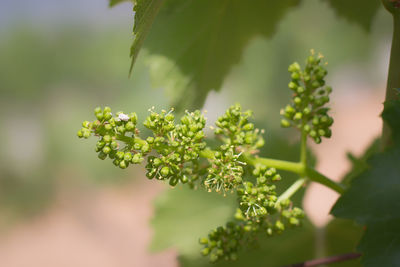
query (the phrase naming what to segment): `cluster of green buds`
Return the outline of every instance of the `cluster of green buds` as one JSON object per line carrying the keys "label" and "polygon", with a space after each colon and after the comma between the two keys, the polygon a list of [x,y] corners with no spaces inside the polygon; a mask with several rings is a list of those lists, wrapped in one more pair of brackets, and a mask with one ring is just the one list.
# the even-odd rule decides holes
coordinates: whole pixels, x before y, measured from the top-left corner
{"label": "cluster of green buds", "polygon": [[110,107],[105,107],[103,111],[99,106],[94,111],[97,120],[90,122],[85,120],[82,124],[82,129],[77,132],[78,137],[86,139],[93,135],[99,137],[95,150],[98,152],[98,157],[103,160],[109,157],[115,165],[123,169],[127,168],[130,163],[137,164],[141,163],[143,161],[143,157],[149,152],[150,148],[148,143],[138,137],[139,132],[136,127],[137,119],[136,113],[132,113],[128,115],[118,111],[114,117]]}
{"label": "cluster of green buds", "polygon": [[255,129],[254,124],[249,122],[249,119],[252,115],[252,111],[248,110],[244,112],[242,110],[240,104],[235,104],[228,109],[225,114],[218,118],[215,124],[216,124],[215,134],[222,139],[223,142],[229,146],[233,146],[238,152],[255,153],[258,149],[264,145],[264,140],[261,135],[262,131]]}
{"label": "cluster of green buds", "polygon": [[237,255],[243,244],[246,237],[246,233],[242,225],[234,222],[228,222],[225,227],[220,227],[210,232],[207,238],[200,238],[199,242],[204,246],[201,252],[203,256],[209,256],[210,262],[216,262],[221,259],[230,260],[236,260],[238,256]]}
{"label": "cluster of green buds", "polygon": [[258,217],[266,215],[274,212],[277,200],[276,186],[271,183],[281,180],[281,177],[274,168],[268,168],[264,165],[257,165],[253,172],[253,173],[257,178],[255,186],[252,182],[247,181],[243,183],[243,186],[237,190],[238,195],[239,199],[240,208],[247,218]]}
{"label": "cluster of green buds", "polygon": [[329,95],[332,91],[331,87],[325,85],[325,78],[327,72],[322,61],[323,57],[320,55],[315,55],[313,51],[307,59],[305,69],[301,69],[300,65],[296,62],[290,65],[288,70],[291,74],[291,81],[288,86],[293,92],[292,102],[280,111],[285,118],[281,120],[282,127],[289,127],[294,126],[313,139],[316,143],[320,143],[322,137],[330,138],[331,134],[330,128],[333,123],[333,119],[328,114],[329,109],[325,106],[330,101]]}
{"label": "cluster of green buds", "polygon": [[146,166],[147,172],[147,177],[151,179],[155,177],[160,180],[168,179],[171,186],[175,186],[179,182],[192,184],[200,177],[199,164],[199,154],[205,149],[206,145],[204,141],[204,130],[206,120],[199,110],[191,113],[187,112],[180,120],[181,123],[177,125],[174,124],[174,117],[170,110],[169,114],[164,111],[157,113],[151,110],[151,114],[146,120],[143,125],[153,131],[153,135],[145,140],[158,152],[159,156],[152,156],[148,157],[148,161]]}
{"label": "cluster of green buds", "polygon": [[257,243],[257,237],[259,234],[263,234],[267,236],[271,236],[282,233],[286,228],[300,226],[300,220],[304,217],[304,213],[301,209],[296,207],[292,208],[290,201],[283,201],[286,203],[279,203],[275,216],[270,216],[264,215],[256,220],[247,218],[243,216],[243,213],[239,208],[235,216],[235,221],[228,222],[224,227],[221,226],[211,231],[207,237],[200,238],[199,243],[204,246],[201,252],[203,256],[208,256],[211,262],[215,262],[223,259],[226,260],[237,260],[237,253],[244,247]]}

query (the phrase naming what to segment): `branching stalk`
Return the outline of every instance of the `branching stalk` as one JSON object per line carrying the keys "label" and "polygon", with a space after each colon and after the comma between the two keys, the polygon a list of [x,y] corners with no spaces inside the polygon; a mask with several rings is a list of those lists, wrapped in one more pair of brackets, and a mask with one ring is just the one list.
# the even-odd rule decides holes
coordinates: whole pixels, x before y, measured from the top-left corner
{"label": "branching stalk", "polygon": [[300,178],[288,188],[285,192],[280,195],[277,201],[277,204],[287,199],[289,199],[306,183],[307,179],[305,178]]}

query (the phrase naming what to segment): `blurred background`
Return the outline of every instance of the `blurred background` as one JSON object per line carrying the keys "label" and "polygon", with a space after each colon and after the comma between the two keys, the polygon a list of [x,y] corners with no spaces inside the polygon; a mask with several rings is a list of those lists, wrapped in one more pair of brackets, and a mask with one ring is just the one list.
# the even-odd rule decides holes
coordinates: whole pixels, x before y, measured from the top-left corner
{"label": "blurred background", "polygon": [[[35,0],[1,0],[0,5],[0,136],[2,142],[0,153],[0,267],[93,266],[99,267],[152,266],[209,266],[199,255],[197,239],[232,216],[235,200],[178,187],[172,190],[165,184],[145,179],[143,165],[123,170],[116,168],[109,162],[99,161],[94,151],[95,140],[83,141],[75,137],[82,121],[92,119],[94,107],[109,105],[115,110],[134,111],[143,119],[152,105],[159,109],[169,107],[168,89],[155,85],[149,65],[150,51],[142,50],[134,69],[132,77],[128,78],[130,45],[133,20],[132,3],[126,2],[109,9],[107,0],[65,1]],[[204,108],[211,123],[234,102],[240,102],[244,108],[253,108],[258,127],[266,129],[266,155],[297,160],[296,133],[279,128],[279,110],[286,104],[289,95],[287,66],[294,61],[302,61],[311,48],[323,53],[329,63],[329,82],[333,87],[332,113],[335,120],[332,138],[311,149],[318,156],[317,169],[338,181],[351,167],[345,152],[359,156],[380,132],[381,123],[379,117],[383,103],[391,36],[391,19],[381,8],[376,14],[369,32],[355,24],[340,18],[322,1],[304,1],[296,8],[288,12],[271,38],[254,38],[246,48],[241,59],[230,71],[219,92],[209,94]],[[361,231],[358,226],[329,218],[329,211],[337,196],[328,190],[312,185],[305,192],[301,192],[295,201],[302,202],[310,217],[303,228],[262,243],[261,247],[242,256],[248,266],[277,266],[353,250]],[[336,266],[358,266],[356,262]]]}

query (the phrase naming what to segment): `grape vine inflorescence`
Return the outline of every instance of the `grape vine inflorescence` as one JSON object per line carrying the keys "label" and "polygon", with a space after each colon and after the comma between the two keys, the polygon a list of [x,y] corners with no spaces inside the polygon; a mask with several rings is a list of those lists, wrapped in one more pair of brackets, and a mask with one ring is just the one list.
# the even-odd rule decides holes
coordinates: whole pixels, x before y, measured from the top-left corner
{"label": "grape vine inflorescence", "polygon": [[[208,236],[199,240],[204,247],[201,253],[209,258],[212,263],[221,259],[235,260],[240,249],[255,242],[259,234],[270,236],[281,233],[287,228],[299,226],[304,215],[303,211],[292,203],[290,197],[305,184],[306,177],[322,183],[338,191],[342,188],[314,170],[310,172],[308,168],[305,151],[306,137],[311,137],[316,143],[320,143],[322,137],[330,137],[333,120],[328,114],[329,109],[324,106],[329,101],[330,87],[325,85],[324,79],[327,73],[321,62],[323,57],[312,54],[306,61],[306,66],[303,71],[297,62],[289,66],[292,80],[288,87],[294,91],[292,103],[280,112],[285,118],[281,123],[283,127],[294,126],[302,132],[302,159],[300,163],[294,163],[260,158],[256,155],[264,144],[263,131],[256,128],[250,120],[252,111],[243,111],[239,104],[231,106],[215,123],[214,133],[220,144],[212,149],[205,143],[205,131],[206,119],[200,111],[185,112],[177,124],[172,110],[157,112],[152,108],[149,115],[142,124],[153,133],[144,139],[137,127],[137,113],[126,114],[118,111],[114,116],[109,107],[102,109],[98,106],[94,111],[96,119],[91,122],[85,120],[82,124],[82,129],[78,131],[78,137],[86,139],[93,135],[99,138],[95,148],[99,158],[103,160],[110,158],[114,165],[124,170],[131,164],[141,164],[147,157],[146,175],[149,179],[166,180],[170,185],[187,184],[192,188],[202,188],[224,194],[228,192],[236,193],[238,207],[233,219],[225,225],[212,230]],[[282,178],[276,169],[280,168],[300,174],[300,178],[279,197],[276,191],[276,185]]]}
{"label": "grape vine inflorescence", "polygon": [[293,92],[292,102],[280,111],[285,118],[281,120],[282,127],[289,127],[293,126],[305,133],[317,143],[320,143],[322,137],[331,138],[331,130],[330,128],[333,123],[333,119],[328,114],[329,109],[325,105],[330,101],[329,96],[332,91],[331,87],[325,85],[325,78],[327,72],[322,61],[323,57],[320,55],[315,56],[314,51],[307,59],[305,69],[301,69],[300,65],[296,62],[290,65],[288,69],[291,74],[291,81],[288,86]]}

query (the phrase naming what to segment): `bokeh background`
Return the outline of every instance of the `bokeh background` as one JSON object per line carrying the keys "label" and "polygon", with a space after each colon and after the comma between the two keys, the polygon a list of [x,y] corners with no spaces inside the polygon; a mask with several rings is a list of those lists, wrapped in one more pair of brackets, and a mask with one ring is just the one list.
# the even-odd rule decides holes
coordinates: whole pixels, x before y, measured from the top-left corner
{"label": "bokeh background", "polygon": [[[0,267],[93,266],[99,267],[158,266],[209,266],[200,256],[197,239],[232,216],[235,200],[198,191],[192,192],[182,188],[171,189],[165,184],[146,180],[142,165],[124,170],[117,169],[111,163],[99,161],[93,150],[95,141],[84,142],[75,136],[82,120],[93,118],[93,107],[108,105],[116,110],[135,111],[142,119],[152,105],[159,109],[169,107],[169,94],[162,86],[155,86],[148,63],[149,51],[142,50],[131,78],[128,77],[129,57],[133,19],[132,4],[127,2],[110,9],[106,0],[64,1],[36,0],[1,0],[0,5],[0,137],[1,142],[0,157]],[[335,122],[332,139],[310,149],[318,156],[317,169],[338,181],[352,167],[346,157],[347,151],[359,156],[380,132],[381,123],[379,117],[383,103],[391,35],[391,19],[382,9],[376,14],[370,32],[337,16],[324,1],[304,1],[299,7],[288,12],[271,38],[254,38],[247,47],[240,62],[233,67],[219,92],[211,92],[206,101],[207,116],[211,122],[234,102],[240,102],[244,107],[253,109],[259,127],[266,129],[266,155],[297,160],[297,139],[295,132],[279,129],[279,109],[286,104],[289,95],[287,67],[294,60],[301,61],[312,48],[323,53],[329,63],[329,83],[334,87],[332,111]],[[329,210],[337,197],[334,193],[312,184],[305,192],[300,192],[295,201],[302,201],[309,217],[303,228],[269,240],[261,240],[261,247],[243,255],[247,266],[276,266],[353,250],[362,229],[345,221],[333,220],[329,216]],[[358,266],[358,262],[351,262],[340,266]],[[288,181],[294,178],[287,174]]]}

